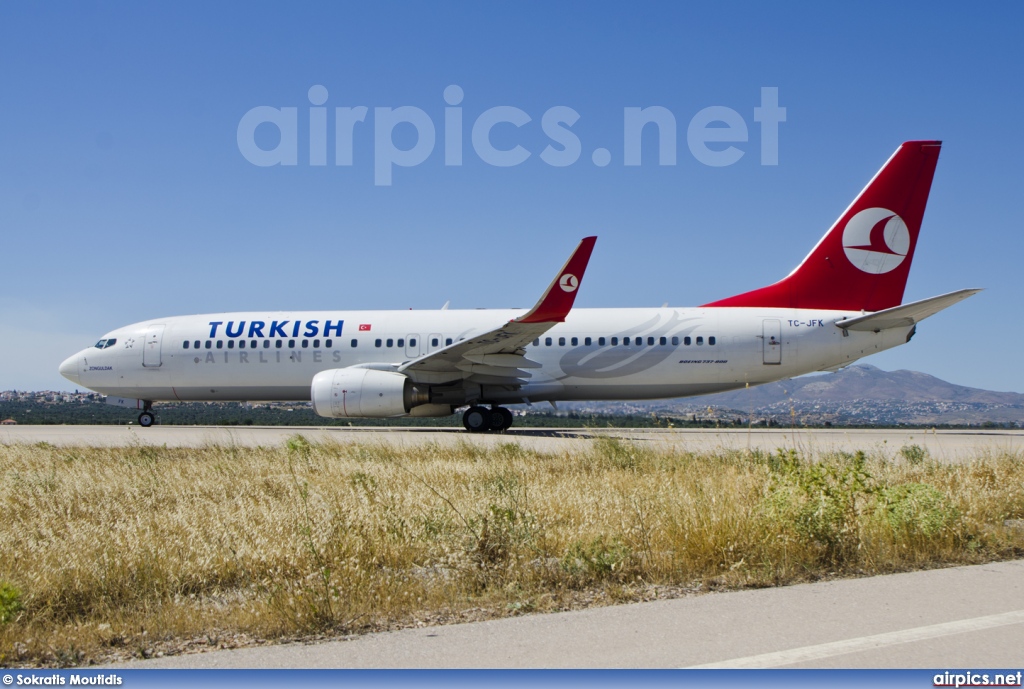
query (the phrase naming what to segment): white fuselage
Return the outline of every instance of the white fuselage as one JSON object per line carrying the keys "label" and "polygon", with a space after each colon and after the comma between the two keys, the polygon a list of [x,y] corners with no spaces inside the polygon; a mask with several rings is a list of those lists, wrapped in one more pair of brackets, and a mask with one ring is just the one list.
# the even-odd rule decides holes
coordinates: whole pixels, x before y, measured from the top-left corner
{"label": "white fuselage", "polygon": [[[767,308],[576,309],[526,349],[526,358],[542,364],[520,388],[498,385],[466,385],[467,402],[512,403],[528,401],[656,399],[705,394],[769,382],[820,370],[832,369],[907,341],[911,326],[872,332],[843,331],[833,323],[858,312]],[[83,386],[107,395],[152,401],[171,400],[309,400],[312,377],[321,371],[357,366],[391,368],[498,326],[523,314],[523,310],[491,310],[278,312],[229,313],[155,319],[120,328],[103,337],[113,345],[87,348],[65,361],[60,372]]]}

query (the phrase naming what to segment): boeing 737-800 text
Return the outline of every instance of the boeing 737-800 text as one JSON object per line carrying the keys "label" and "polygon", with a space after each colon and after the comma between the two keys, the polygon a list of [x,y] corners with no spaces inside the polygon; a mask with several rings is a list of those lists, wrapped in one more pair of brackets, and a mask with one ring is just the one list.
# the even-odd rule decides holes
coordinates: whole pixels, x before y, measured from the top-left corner
{"label": "boeing 737-800 text", "polygon": [[693,308],[572,309],[596,238],[584,239],[531,310],[248,312],[161,318],[118,328],[62,363],[59,371],[70,381],[141,408],[140,425],[153,424],[153,401],[311,400],[317,415],[333,418],[446,416],[469,404],[462,421],[469,431],[501,431],[512,425],[512,413],[500,405],[561,400],[636,400],[700,395],[843,367],[865,356],[909,342],[919,321],[979,291],[971,288],[903,305],[902,299],[941,145],[937,140],[903,143],[794,271],[772,285]]}

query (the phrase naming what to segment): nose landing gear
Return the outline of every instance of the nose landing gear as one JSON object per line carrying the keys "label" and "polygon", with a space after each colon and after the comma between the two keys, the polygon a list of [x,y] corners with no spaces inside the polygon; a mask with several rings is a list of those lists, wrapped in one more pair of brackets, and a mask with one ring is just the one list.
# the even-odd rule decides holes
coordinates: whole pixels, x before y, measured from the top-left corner
{"label": "nose landing gear", "polygon": [[513,415],[509,410],[498,406],[493,406],[489,409],[475,405],[467,409],[463,416],[464,427],[471,433],[494,432],[502,433],[513,425]]}

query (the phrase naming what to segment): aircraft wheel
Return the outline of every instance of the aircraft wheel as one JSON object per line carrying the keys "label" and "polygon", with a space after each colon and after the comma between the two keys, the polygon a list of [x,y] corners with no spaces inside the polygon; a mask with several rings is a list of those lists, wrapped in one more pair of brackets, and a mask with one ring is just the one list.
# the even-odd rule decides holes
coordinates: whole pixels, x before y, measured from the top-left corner
{"label": "aircraft wheel", "polygon": [[138,419],[139,425],[145,428],[152,426],[155,421],[155,417],[152,413],[148,411],[144,411],[139,415]]}
{"label": "aircraft wheel", "polygon": [[[498,407],[492,410],[492,430],[499,432],[504,432],[510,428],[513,424],[513,414],[507,409],[502,407]],[[496,422],[495,416],[500,416],[500,426],[493,426]]]}
{"label": "aircraft wheel", "polygon": [[465,428],[470,432],[475,433],[490,431],[490,412],[486,408],[478,406],[472,406],[463,414],[463,423]]}

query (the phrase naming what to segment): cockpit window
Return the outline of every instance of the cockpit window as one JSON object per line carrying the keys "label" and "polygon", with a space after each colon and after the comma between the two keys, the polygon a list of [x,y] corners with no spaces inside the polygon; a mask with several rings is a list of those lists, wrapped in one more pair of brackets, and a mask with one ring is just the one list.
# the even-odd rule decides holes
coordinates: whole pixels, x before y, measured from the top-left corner
{"label": "cockpit window", "polygon": [[97,342],[95,346],[98,349],[103,349],[108,348],[116,344],[116,338],[110,338],[108,339],[102,339]]}

